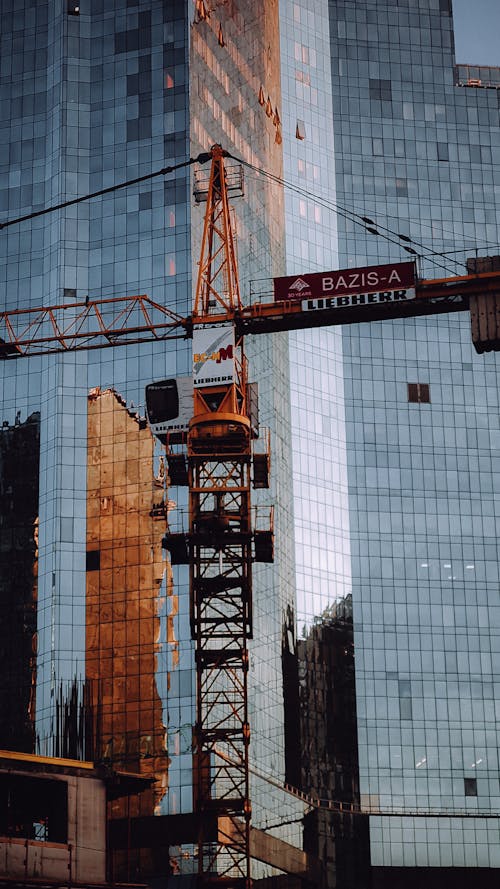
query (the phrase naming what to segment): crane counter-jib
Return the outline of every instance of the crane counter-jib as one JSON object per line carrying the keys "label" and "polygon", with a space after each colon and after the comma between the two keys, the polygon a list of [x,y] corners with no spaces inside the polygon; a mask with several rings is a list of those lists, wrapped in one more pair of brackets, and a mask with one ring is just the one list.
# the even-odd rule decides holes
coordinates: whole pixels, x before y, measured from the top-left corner
{"label": "crane counter-jib", "polygon": [[[387,320],[391,320],[464,311],[471,311],[472,336],[477,352],[500,348],[500,272],[496,271],[449,278],[428,280],[411,277],[407,268],[414,268],[414,263],[401,263],[367,269],[307,274],[274,280],[275,300],[266,302],[258,302],[225,312],[214,312],[196,317],[194,326],[233,324],[236,336]],[[185,322],[185,329],[190,331],[190,323]]]}

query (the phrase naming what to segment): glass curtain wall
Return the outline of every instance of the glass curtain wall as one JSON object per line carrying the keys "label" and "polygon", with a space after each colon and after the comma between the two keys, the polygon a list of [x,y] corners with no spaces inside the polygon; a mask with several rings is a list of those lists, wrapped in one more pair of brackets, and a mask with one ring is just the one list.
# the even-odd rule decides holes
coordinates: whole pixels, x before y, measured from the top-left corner
{"label": "glass curtain wall", "polygon": [[[292,365],[302,369],[293,390],[295,442],[308,434],[316,421],[316,450],[322,424],[334,418],[334,432],[325,448],[329,468],[344,454],[341,491],[332,490],[331,502],[343,517],[341,523],[327,522],[329,552],[340,541],[324,600],[305,588],[313,573],[309,562],[305,584],[298,573],[299,590],[304,590],[305,628],[352,585],[357,717],[361,803],[378,814],[370,818],[371,861],[376,867],[499,867],[496,818],[499,810],[498,757],[495,722],[498,705],[498,360],[494,354],[478,356],[472,347],[468,317],[452,316],[359,325],[298,338]],[[308,195],[290,196],[287,231],[292,268],[298,272],[334,267],[345,268],[409,259],[404,243],[416,250],[419,275],[441,277],[466,274],[466,256],[498,254],[500,219],[495,197],[499,182],[498,90],[491,73],[470,83],[456,80],[451,3],[447,0],[336,2],[328,4],[328,47],[333,101],[327,118],[332,129],[325,139],[328,175]],[[292,97],[302,93],[318,38],[319,4],[288,4],[287,71]],[[318,134],[325,123],[308,102],[289,121],[285,171],[322,157]],[[327,471],[298,447],[294,460],[305,459],[294,477],[298,526],[315,523],[319,473]],[[330,217],[331,239],[337,238],[338,254],[317,256],[318,225],[311,220],[299,228],[302,199],[305,209],[334,182],[337,213]],[[337,363],[338,377],[316,418],[309,418],[310,405],[318,403],[318,388],[309,369],[317,360],[321,382]],[[312,557],[320,537],[316,528],[304,538]],[[379,235],[367,232],[362,216],[370,218]],[[318,355],[314,338],[324,337],[324,351]],[[292,253],[292,245],[302,244],[303,255]]]}
{"label": "glass curtain wall", "polygon": [[[157,529],[149,525],[147,505],[135,495],[139,477],[155,503],[166,477],[158,444],[152,461],[148,430],[142,427],[146,383],[191,373],[190,345],[181,340],[1,363],[2,421],[13,427],[40,413],[35,749],[43,754],[61,753],[61,712],[74,713],[94,695],[107,713],[99,740],[101,753],[113,761],[147,769],[146,757],[168,762],[168,776],[154,798],[155,811],[164,815],[192,812],[192,729],[194,714],[193,648],[190,636],[187,568],[159,571]],[[187,160],[217,142],[257,169],[244,169],[244,196],[233,200],[243,298],[247,302],[269,294],[271,276],[284,272],[283,195],[258,170],[282,175],[282,146],[278,3],[216,4],[207,16],[208,3],[150,0],[52,4],[1,0],[0,107],[0,220],[14,218]],[[14,309],[144,293],[183,316],[190,313],[205,204],[192,200],[197,180],[189,168],[12,226],[0,232],[0,292],[3,306]],[[302,806],[266,782],[267,775],[284,780],[285,762],[282,656],[283,635],[294,592],[288,353],[286,336],[275,335],[248,344],[251,379],[259,382],[261,426],[272,428],[273,489],[255,504],[275,505],[276,565],[257,567],[254,579],[254,630],[249,681],[252,733],[253,795],[255,824],[286,824],[279,833],[297,837]],[[142,733],[134,721],[147,685],[138,670],[154,669],[150,721]],[[168,508],[180,516],[188,500],[181,488],[167,490]],[[151,541],[151,565],[141,574],[138,559]],[[151,465],[151,473],[136,462],[138,450]],[[91,755],[77,746],[63,751],[72,755]],[[189,854],[182,858],[187,873],[195,865]],[[129,750],[131,725],[137,738]]]}
{"label": "glass curtain wall", "polygon": [[[188,26],[183,3],[104,3],[97,0],[76,15],[74,4],[33,4],[6,1],[1,4],[2,20],[2,216],[11,219],[183,161],[189,156],[188,93]],[[188,372],[188,345],[179,341],[164,346],[144,345],[63,356],[49,356],[2,363],[2,420],[11,424],[35,411],[40,411],[40,473],[36,691],[36,750],[50,755],[57,751],[58,708],[84,702],[86,621],[87,479],[87,392],[111,388],[138,418],[143,412],[143,388],[151,380]],[[67,304],[75,301],[147,293],[153,300],[186,314],[191,298],[191,251],[189,235],[190,187],[189,172],[173,177],[157,177],[139,187],[130,188],[6,228],[0,240],[2,304],[10,309]],[[166,640],[156,660],[158,686],[166,689],[170,654]],[[183,601],[185,619],[188,609],[185,595]]]}

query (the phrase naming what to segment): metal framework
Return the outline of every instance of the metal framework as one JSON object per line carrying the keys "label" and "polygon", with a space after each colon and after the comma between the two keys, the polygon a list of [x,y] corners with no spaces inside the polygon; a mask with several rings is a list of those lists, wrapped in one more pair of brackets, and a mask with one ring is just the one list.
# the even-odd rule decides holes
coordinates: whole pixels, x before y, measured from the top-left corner
{"label": "metal framework", "polygon": [[208,185],[207,206],[205,215],[197,284],[194,303],[193,320],[198,320],[209,315],[213,308],[224,311],[226,320],[241,308],[241,303],[234,233],[232,227],[225,168],[223,158],[228,155],[218,144],[212,147],[212,163]]}
{"label": "metal framework", "polygon": [[[471,314],[473,344],[478,352],[500,350],[500,270],[449,278],[416,281],[416,298],[408,302],[388,303],[340,308],[323,307],[310,312],[298,301],[264,301],[245,306],[239,304],[239,290],[232,285],[233,265],[226,255],[227,246],[214,248],[214,235],[205,230],[204,239],[206,257],[201,263],[197,289],[198,311],[191,316],[183,318],[145,296],[119,297],[0,312],[0,360],[80,350],[90,350],[135,343],[192,337],[193,324],[233,322],[237,337],[280,331],[467,311]],[[217,213],[213,212],[215,227],[224,237],[224,230],[220,222],[220,212],[229,212],[227,205],[219,203]],[[230,255],[234,256],[234,241],[232,237]],[[209,283],[212,271],[216,278]],[[215,258],[209,258],[211,248]]]}
{"label": "metal framework", "polygon": [[90,350],[112,346],[183,337],[187,334],[182,326],[186,323],[182,318],[144,295],[127,297],[103,298],[82,303],[74,301],[48,307],[31,308],[0,312],[0,358],[10,358],[27,357],[54,352],[68,352],[78,350]]}
{"label": "metal framework", "polygon": [[197,708],[194,751],[195,809],[199,817],[198,858],[199,887],[251,888],[250,833],[251,806],[249,793],[248,642],[252,634],[252,562],[273,560],[273,533],[271,517],[265,527],[255,525],[251,504],[251,487],[268,487],[269,454],[253,453],[251,412],[243,338],[244,334],[471,310],[473,338],[478,351],[500,349],[500,270],[435,281],[418,281],[412,302],[330,308],[328,301],[311,311],[298,302],[267,302],[241,306],[236,255],[228,201],[223,149],[214,145],[193,315],[183,319],[144,296],[68,303],[52,307],[0,313],[0,360],[13,358],[191,336],[195,330],[225,324],[234,344],[220,351],[231,352],[234,369],[231,383],[195,385],[192,417],[187,438],[187,452],[180,452],[178,442],[165,444],[172,484],[189,484],[189,530],[173,534],[167,526],[164,545],[170,551],[172,564],[186,563],[190,566],[191,628],[195,646],[197,685]]}
{"label": "metal framework", "polygon": [[[263,529],[252,526],[251,488],[268,486],[269,455],[253,454],[247,366],[241,337],[235,337],[231,353],[232,381],[220,385],[212,378],[194,387],[193,414],[187,438],[187,481],[189,485],[189,532],[185,535],[167,533],[164,543],[176,560],[189,562],[191,631],[195,644],[197,688],[194,765],[195,783],[195,809],[199,817],[198,858],[199,886],[250,889],[250,830],[251,808],[249,792],[248,651],[248,642],[252,634],[252,561],[273,561],[272,523]],[[213,308],[224,311],[224,324],[233,336],[234,314],[240,307],[237,264],[226,187],[222,149],[213,147],[202,248],[192,326],[211,327],[209,314]],[[184,481],[179,474],[180,451],[166,442],[169,471]]]}
{"label": "metal framework", "polygon": [[[195,771],[196,777],[196,809],[200,816],[199,855],[199,873],[202,886],[250,887],[250,814],[248,751],[250,736],[247,695],[248,643],[252,630],[252,542],[250,496],[250,433],[248,424],[231,421],[220,424],[214,437],[209,423],[196,424],[195,418],[190,438],[188,455],[190,479],[190,561],[191,623],[196,652],[197,700]],[[215,818],[218,828],[217,839],[213,842],[206,834],[207,827]]]}
{"label": "metal framework", "polygon": [[[246,407],[247,375],[242,340],[235,342],[234,381],[228,385],[203,387],[194,392],[194,412],[188,436],[188,474],[189,480],[191,629],[195,644],[197,691],[196,745],[194,768],[196,777],[195,806],[199,816],[198,871],[200,886],[227,886],[233,889],[247,889],[251,886],[250,865],[249,729],[247,684],[248,664],[248,641],[252,633],[252,539],[250,499],[251,431]],[[215,145],[210,175],[200,263],[192,323],[216,305],[227,313],[240,306],[238,274],[228,202],[222,149]],[[207,825],[216,818],[217,838],[207,836]]]}

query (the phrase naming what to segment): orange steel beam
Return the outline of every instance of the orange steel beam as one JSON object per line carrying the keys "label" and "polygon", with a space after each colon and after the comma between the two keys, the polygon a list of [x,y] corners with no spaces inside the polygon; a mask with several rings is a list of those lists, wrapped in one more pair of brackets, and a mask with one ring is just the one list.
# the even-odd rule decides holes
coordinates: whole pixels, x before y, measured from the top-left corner
{"label": "orange steel beam", "polygon": [[[223,313],[221,330],[230,333],[227,352],[232,363],[227,370],[233,381],[214,383],[211,373],[194,388],[193,413],[187,438],[190,525],[188,539],[190,574],[190,612],[192,636],[194,640],[197,682],[197,709],[193,763],[195,806],[199,819],[198,852],[198,886],[231,889],[251,889],[250,837],[251,804],[249,795],[248,642],[252,632],[252,566],[254,543],[251,520],[251,474],[252,452],[251,425],[247,410],[247,365],[241,337],[233,337],[234,313],[241,309],[236,255],[227,192],[223,150],[216,144],[213,149],[198,278],[192,319],[195,350],[207,348],[196,327],[213,327],[211,309]],[[231,826],[229,832],[219,828],[216,840],[205,829],[214,816]],[[215,758],[215,744],[230,755],[230,762]],[[197,354],[192,363],[214,361],[213,357]]]}
{"label": "orange steel beam", "polygon": [[500,289],[500,271],[494,271],[437,279],[423,279],[417,283],[417,298],[423,299],[430,298],[445,298],[452,291],[458,294],[459,292],[469,295],[476,295]]}
{"label": "orange steel beam", "polygon": [[207,211],[205,215],[201,252],[194,304],[193,318],[208,314],[212,305],[221,307],[229,315],[232,311],[241,309],[241,303],[236,255],[227,190],[226,175],[223,159],[228,154],[218,144],[211,148],[212,160],[207,199]]}
{"label": "orange steel beam", "polygon": [[54,352],[66,352],[78,350],[87,350],[154,340],[162,340],[186,336],[186,321],[168,309],[153,301],[145,295],[139,295],[74,302],[47,307],[31,308],[0,312],[0,358],[26,357]]}
{"label": "orange steel beam", "polygon": [[[295,300],[255,303],[233,313],[237,334],[255,334],[296,329],[303,329],[321,326],[339,325],[369,321],[405,318],[470,310],[470,297],[500,293],[500,271],[440,279],[424,279],[416,282],[415,298],[404,301],[345,306],[329,305],[329,300],[324,299],[322,308],[315,307],[322,300]],[[213,316],[213,322],[222,321],[222,317]],[[314,303],[315,309],[308,309]]]}
{"label": "orange steel beam", "polygon": [[120,297],[0,312],[0,359],[24,357],[49,353],[96,349],[135,343],[191,337],[193,324],[219,324],[232,322],[238,335],[279,331],[421,316],[469,310],[471,297],[500,293],[500,271],[440,279],[424,279],[417,282],[415,299],[404,302],[329,308],[312,311],[304,310],[301,300],[278,302],[259,302],[243,307],[238,304],[226,309],[220,301],[218,307],[204,308],[201,301],[199,314],[183,318],[145,296]]}

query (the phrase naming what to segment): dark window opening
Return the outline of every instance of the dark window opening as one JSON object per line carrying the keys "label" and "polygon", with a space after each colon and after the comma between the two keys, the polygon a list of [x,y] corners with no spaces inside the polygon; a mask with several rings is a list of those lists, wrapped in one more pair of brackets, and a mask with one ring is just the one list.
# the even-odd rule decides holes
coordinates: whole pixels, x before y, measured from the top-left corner
{"label": "dark window opening", "polygon": [[149,209],[153,208],[152,207],[152,192],[151,191],[147,192],[144,192],[139,195],[139,210]]}
{"label": "dark window opening", "polygon": [[127,96],[134,96],[139,94],[139,77],[138,73],[135,74],[127,75]]}
{"label": "dark window opening", "polygon": [[100,570],[100,550],[91,551],[86,552],[86,570],[89,571]]}
{"label": "dark window opening", "polygon": [[414,403],[430,403],[430,391],[429,384],[423,383],[408,383],[408,401]]}
{"label": "dark window opening", "polygon": [[477,778],[464,778],[464,784],[465,796],[473,797],[477,796]]}
{"label": "dark window opening", "polygon": [[138,141],[139,137],[139,119],[133,119],[127,121],[127,133],[126,137],[128,142],[134,141]]}
{"label": "dark window opening", "polygon": [[79,16],[80,12],[80,3],[73,0],[68,0],[67,11],[69,15]]}
{"label": "dark window opening", "polygon": [[389,101],[392,101],[392,86],[390,80],[370,79],[369,84],[369,93],[370,99]]}
{"label": "dark window opening", "polygon": [[67,782],[60,780],[35,778],[29,775],[0,775],[0,835],[60,843],[67,843],[67,823],[68,819]]}

